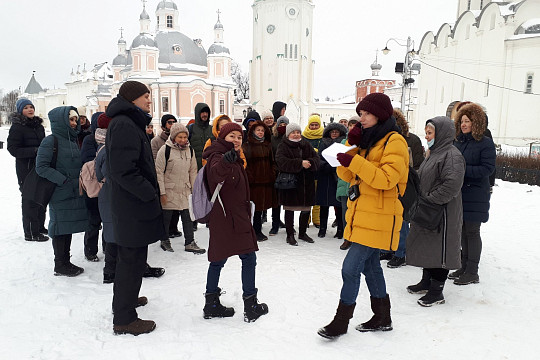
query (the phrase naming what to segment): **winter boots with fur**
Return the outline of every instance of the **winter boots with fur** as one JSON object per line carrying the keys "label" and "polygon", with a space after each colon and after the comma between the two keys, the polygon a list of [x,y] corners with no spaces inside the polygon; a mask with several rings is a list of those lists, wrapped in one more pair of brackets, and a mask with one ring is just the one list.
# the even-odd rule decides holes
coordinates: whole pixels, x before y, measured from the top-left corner
{"label": "winter boots with fur", "polygon": [[221,304],[219,299],[220,295],[225,294],[225,292],[221,292],[221,288],[218,288],[218,291],[214,293],[204,293],[206,301],[203,311],[204,315],[203,314],[204,319],[208,319],[216,317],[232,317],[236,311],[231,307],[226,307]]}
{"label": "winter boots with fur", "polygon": [[348,328],[349,320],[352,318],[356,304],[346,305],[340,301],[337,310],[336,314],[334,318],[331,323],[324,327],[318,330],[318,334],[323,337],[329,339],[334,339],[346,333]]}
{"label": "winter boots with fur", "polygon": [[257,293],[243,298],[244,302],[244,322],[252,322],[256,321],[259,317],[268,313],[268,308],[267,304],[263,303],[259,303],[257,297]]}
{"label": "winter boots with fur", "polygon": [[378,298],[370,297],[371,301],[371,308],[374,314],[372,318],[367,322],[360,324],[355,329],[361,332],[384,331],[389,331],[393,329],[392,322],[390,314],[390,310],[391,306],[390,304],[389,295],[387,294],[385,298]]}

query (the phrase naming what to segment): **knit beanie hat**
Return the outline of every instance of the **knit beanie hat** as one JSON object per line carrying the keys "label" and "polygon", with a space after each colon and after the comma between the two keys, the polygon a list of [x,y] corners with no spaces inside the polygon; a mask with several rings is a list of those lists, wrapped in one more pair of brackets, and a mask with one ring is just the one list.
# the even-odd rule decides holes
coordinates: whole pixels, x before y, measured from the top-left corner
{"label": "knit beanie hat", "polygon": [[176,123],[171,127],[170,134],[170,138],[174,143],[174,140],[179,133],[186,133],[189,137],[189,133],[187,127],[180,123]]}
{"label": "knit beanie hat", "polygon": [[238,123],[234,122],[230,122],[223,125],[219,133],[219,138],[224,139],[229,133],[233,131],[237,131],[243,134],[243,132],[242,128]]}
{"label": "knit beanie hat", "polygon": [[274,117],[271,111],[269,110],[263,110],[260,115],[262,119],[269,118],[274,118]]}
{"label": "knit beanie hat", "polygon": [[162,116],[161,120],[161,124],[162,128],[166,129],[166,124],[168,120],[172,120],[177,121],[176,117],[174,115],[170,114],[166,114]]}
{"label": "knit beanie hat", "polygon": [[107,129],[109,125],[112,120],[112,118],[108,117],[105,113],[101,113],[98,118],[97,123],[98,128],[103,129]]}
{"label": "knit beanie hat", "polygon": [[315,114],[312,114],[308,119],[308,128],[310,124],[316,122],[321,126],[322,125],[321,120],[319,115]]}
{"label": "knit beanie hat", "polygon": [[281,116],[277,119],[276,126],[277,128],[278,126],[279,128],[280,124],[284,123],[288,125],[289,123],[289,119],[285,116]]}
{"label": "knit beanie hat", "polygon": [[35,107],[31,101],[29,99],[25,98],[22,98],[18,100],[17,99],[16,106],[17,113],[22,114],[22,112],[25,106],[30,105],[35,108]]}
{"label": "knit beanie hat", "polygon": [[356,111],[360,116],[360,110],[366,111],[376,116],[380,122],[385,121],[391,117],[393,113],[393,109],[390,98],[386,95],[382,93],[372,93],[363,98],[356,107]]}
{"label": "knit beanie hat", "polygon": [[99,144],[105,144],[106,135],[107,129],[105,128],[98,128],[95,133],[94,135],[95,141]]}
{"label": "knit beanie hat", "polygon": [[132,102],[138,98],[146,93],[150,93],[150,91],[146,85],[140,82],[136,81],[127,81],[123,83],[119,90],[119,94],[125,99],[130,102]]}
{"label": "knit beanie hat", "polygon": [[78,111],[79,116],[83,116],[87,117],[86,114],[86,106],[81,106],[77,108],[77,113]]}
{"label": "knit beanie hat", "polygon": [[286,138],[288,138],[290,134],[294,131],[301,131],[301,127],[297,124],[293,123],[289,123],[286,128],[286,132],[285,134]]}

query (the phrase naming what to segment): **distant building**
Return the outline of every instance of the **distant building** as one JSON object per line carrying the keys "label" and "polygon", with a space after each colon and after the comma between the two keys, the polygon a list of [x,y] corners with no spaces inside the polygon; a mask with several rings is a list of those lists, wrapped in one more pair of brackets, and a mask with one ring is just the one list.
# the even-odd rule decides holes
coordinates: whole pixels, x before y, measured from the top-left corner
{"label": "distant building", "polygon": [[370,65],[372,72],[372,77],[368,79],[361,80],[356,82],[356,103],[360,102],[364,97],[372,93],[382,93],[388,88],[390,88],[396,85],[396,80],[391,80],[381,79],[379,74],[383,66],[378,63],[377,55],[375,61]]}

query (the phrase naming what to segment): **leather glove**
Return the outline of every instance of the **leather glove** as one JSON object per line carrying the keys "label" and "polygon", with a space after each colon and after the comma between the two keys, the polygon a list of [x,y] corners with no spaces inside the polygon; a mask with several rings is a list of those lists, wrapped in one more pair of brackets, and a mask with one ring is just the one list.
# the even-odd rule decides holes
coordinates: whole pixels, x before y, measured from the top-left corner
{"label": "leather glove", "polygon": [[353,159],[355,157],[351,155],[346,153],[338,153],[337,155],[337,159],[340,163],[342,166],[347,167],[349,166]]}
{"label": "leather glove", "polygon": [[233,149],[231,149],[223,155],[224,160],[230,163],[234,163],[238,160],[238,156],[237,151],[236,151]]}
{"label": "leather glove", "polygon": [[361,123],[357,123],[354,128],[349,131],[348,137],[348,141],[349,145],[354,145],[359,146],[362,138],[362,128],[360,124]]}

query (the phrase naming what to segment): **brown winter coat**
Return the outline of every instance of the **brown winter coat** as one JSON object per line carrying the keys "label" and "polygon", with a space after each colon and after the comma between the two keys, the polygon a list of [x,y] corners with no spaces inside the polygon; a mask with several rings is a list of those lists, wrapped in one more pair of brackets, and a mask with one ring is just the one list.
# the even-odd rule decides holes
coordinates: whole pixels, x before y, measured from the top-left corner
{"label": "brown winter coat", "polygon": [[151,144],[152,154],[155,161],[156,159],[158,151],[164,146],[169,136],[166,132],[162,130],[159,136],[152,137]]}
{"label": "brown winter coat", "polygon": [[203,158],[207,160],[205,170],[210,192],[213,193],[218,183],[224,182],[220,193],[225,212],[217,200],[210,214],[209,230],[210,234],[209,242],[208,259],[212,262],[219,261],[234,255],[246,254],[258,250],[256,238],[251,221],[251,210],[249,186],[248,179],[240,158],[233,164],[229,163],[223,159],[223,154],[232,149],[234,144],[218,138],[203,152]]}
{"label": "brown winter coat", "polygon": [[[163,210],[184,210],[189,208],[188,196],[192,193],[192,189],[197,173],[197,163],[194,154],[190,148],[180,149],[174,145],[170,137],[162,148],[158,151],[155,163],[158,183],[160,191],[160,195],[167,195],[167,203],[162,205]],[[165,152],[167,146],[171,148],[169,160],[165,171]]]}
{"label": "brown winter coat", "polygon": [[[284,190],[278,190],[279,204],[284,206],[297,207],[309,207],[315,205],[315,197],[316,193],[315,184],[316,175],[320,164],[320,160],[318,155],[308,141],[302,138],[301,142],[294,142],[284,138],[278,148],[276,154],[276,162],[280,172],[297,174],[298,180],[298,185],[296,189]],[[312,166],[308,169],[302,167],[302,160],[309,160]]]}
{"label": "brown winter coat", "polygon": [[[276,174],[276,167],[274,157],[272,150],[271,137],[271,133],[267,126],[262,121],[258,121],[249,129],[247,134],[248,138],[247,142],[243,144],[242,148],[247,160],[247,166],[246,171],[249,183],[251,200],[256,204],[256,211],[262,211],[277,206],[277,194],[274,186]],[[254,129],[259,126],[265,127],[265,138],[263,142],[258,141],[254,136]]]}

